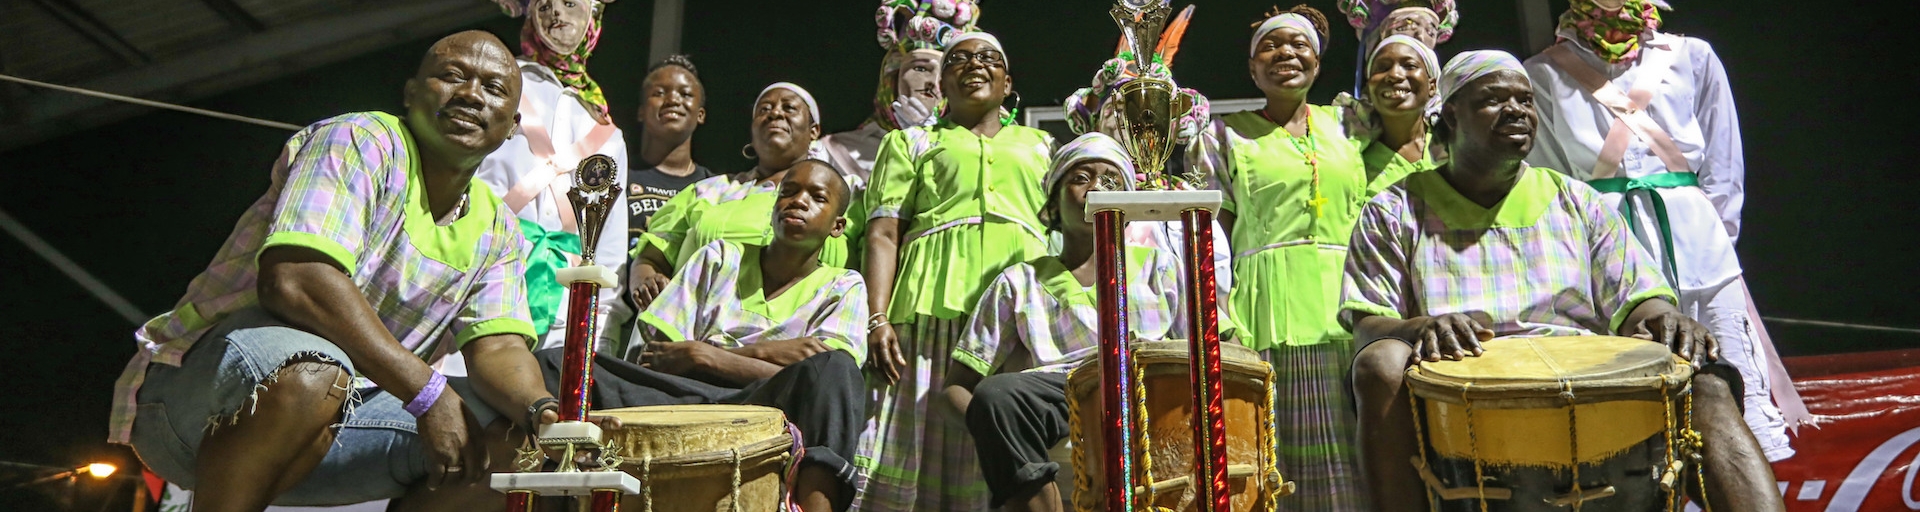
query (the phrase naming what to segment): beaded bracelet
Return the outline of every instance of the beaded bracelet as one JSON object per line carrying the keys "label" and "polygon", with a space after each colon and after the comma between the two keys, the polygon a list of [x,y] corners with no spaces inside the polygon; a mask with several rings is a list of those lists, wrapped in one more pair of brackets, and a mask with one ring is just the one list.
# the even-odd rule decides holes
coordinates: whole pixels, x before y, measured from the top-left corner
{"label": "beaded bracelet", "polygon": [[445,376],[437,371],[433,371],[428,381],[419,391],[413,399],[403,407],[406,411],[417,418],[425,415],[438,399],[444,390],[447,381]]}

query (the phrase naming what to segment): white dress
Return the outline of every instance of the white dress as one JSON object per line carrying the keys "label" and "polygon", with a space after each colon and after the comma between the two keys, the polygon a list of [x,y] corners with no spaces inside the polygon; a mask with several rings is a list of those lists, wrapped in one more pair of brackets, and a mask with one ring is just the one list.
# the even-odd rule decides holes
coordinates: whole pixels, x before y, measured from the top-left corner
{"label": "white dress", "polygon": [[[1771,461],[1792,456],[1783,416],[1772,399],[1770,362],[1758,338],[1741,278],[1742,270],[1735,251],[1744,197],[1744,163],[1738,117],[1723,65],[1707,42],[1691,37],[1654,33],[1644,39],[1640,57],[1614,65],[1605,62],[1567,33],[1557,43],[1624,92],[1643,88],[1652,93],[1644,111],[1671,137],[1700,186],[1603,194],[1610,207],[1618,208],[1622,199],[1632,201],[1636,238],[1663,265],[1672,250],[1681,310],[1709,327],[1720,342],[1724,361],[1739,369],[1745,383],[1745,418]],[[1533,166],[1562,170],[1583,181],[1595,179],[1593,171],[1615,116],[1545,52],[1525,60],[1540,118],[1535,145],[1527,160]],[[1615,176],[1638,179],[1670,171],[1648,142],[1631,135]],[[1667,211],[1673,246],[1668,248],[1661,236],[1651,194],[1660,195]]]}
{"label": "white dress", "polygon": [[[474,177],[484,182],[513,209],[519,218],[534,222],[549,230],[558,230],[574,224],[574,220],[563,221],[562,214],[571,216],[573,210],[564,192],[572,187],[571,172],[581,159],[594,154],[603,154],[614,159],[618,169],[615,184],[627,183],[628,158],[623,135],[619,129],[610,125],[595,133],[598,124],[577,98],[576,92],[562,85],[550,70],[537,62],[519,59],[522,76],[521,130],[483,161]],[[596,248],[595,264],[615,269],[623,269],[627,260],[628,212],[625,193],[616,193],[618,200],[608,216]],[[564,292],[551,329],[535,349],[558,347],[564,343],[567,296]],[[624,287],[602,288],[597,316],[601,331],[594,338],[604,338],[610,308]],[[528,133],[544,131],[550,140],[551,157],[543,157],[535,153]],[[520,204],[513,193],[516,188],[535,191]]]}

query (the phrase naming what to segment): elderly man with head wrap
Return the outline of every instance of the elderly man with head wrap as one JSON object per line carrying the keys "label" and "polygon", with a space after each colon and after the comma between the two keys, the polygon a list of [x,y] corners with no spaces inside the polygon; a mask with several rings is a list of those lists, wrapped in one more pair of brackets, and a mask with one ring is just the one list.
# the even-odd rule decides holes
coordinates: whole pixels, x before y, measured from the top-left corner
{"label": "elderly man with head wrap", "polygon": [[1541,120],[1539,139],[1527,161],[1562,170],[1591,184],[1626,215],[1635,237],[1651,252],[1679,294],[1678,308],[1711,327],[1729,364],[1739,369],[1745,384],[1746,421],[1774,461],[1792,457],[1782,407],[1792,412],[1796,423],[1807,415],[1783,370],[1748,295],[1735,247],[1740,231],[1745,171],[1738,117],[1725,70],[1711,45],[1700,39],[1660,32],[1662,0],[1574,0],[1560,19],[1557,43],[1524,63],[1535,88]]}
{"label": "elderly man with head wrap", "polygon": [[[603,93],[584,67],[600,36],[602,0],[498,0],[511,16],[525,15],[517,62],[524,95],[517,106],[522,128],[482,163],[475,177],[489,186],[519,219],[522,234],[526,237],[529,307],[541,339],[537,347],[558,347],[565,339],[564,305],[569,291],[552,277],[555,270],[577,264],[584,251],[582,234],[566,192],[572,185],[572,172],[582,159],[599,153],[612,157],[619,166],[615,183],[627,183],[627,151],[621,130],[612,124]],[[628,216],[625,194],[621,194],[613,213],[607,219],[594,251],[596,264],[617,269],[625,266]],[[605,326],[610,309],[619,296],[618,286],[601,289],[597,325]],[[590,334],[591,340],[605,332]]]}
{"label": "elderly man with head wrap", "polygon": [[1457,56],[1446,67],[1439,84],[1443,107],[1435,138],[1448,146],[1450,159],[1431,172],[1415,173],[1366,203],[1351,241],[1339,321],[1353,330],[1359,350],[1354,366],[1353,388],[1357,401],[1364,472],[1379,511],[1428,510],[1420,475],[1409,462],[1418,454],[1414,417],[1403,381],[1410,363],[1480,356],[1482,343],[1498,336],[1631,335],[1666,345],[1702,370],[1693,379],[1693,419],[1705,441],[1705,499],[1729,511],[1782,510],[1779,494],[1759,446],[1740,419],[1738,373],[1715,360],[1714,335],[1675,308],[1675,295],[1645,251],[1633,241],[1623,220],[1592,187],[1553,170],[1529,166],[1522,160],[1535,143],[1533,93],[1520,62],[1502,51],[1472,51]]}

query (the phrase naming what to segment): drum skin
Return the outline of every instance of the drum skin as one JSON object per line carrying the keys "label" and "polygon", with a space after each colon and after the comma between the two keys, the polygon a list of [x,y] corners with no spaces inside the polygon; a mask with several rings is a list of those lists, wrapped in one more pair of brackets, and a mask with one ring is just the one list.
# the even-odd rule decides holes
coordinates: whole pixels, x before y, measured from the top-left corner
{"label": "drum skin", "polygon": [[[1679,408],[1693,370],[1662,346],[1641,339],[1601,336],[1496,339],[1483,344],[1485,354],[1458,361],[1424,362],[1408,370],[1408,385],[1418,405],[1416,411],[1428,463],[1443,486],[1474,489],[1477,461],[1487,489],[1511,489],[1512,499],[1487,499],[1487,511],[1573,510],[1569,505],[1554,506],[1551,501],[1572,491],[1573,467],[1578,464],[1581,487],[1590,491],[1612,486],[1614,495],[1585,501],[1580,510],[1645,512],[1664,509],[1668,498],[1657,482],[1667,463],[1668,433],[1683,412]],[[1441,501],[1442,511],[1481,511],[1477,498]]]}
{"label": "drum skin", "polygon": [[[642,480],[642,484],[651,492],[652,511],[727,512],[731,509],[737,463],[741,512],[778,512],[783,490],[782,473],[787,464],[792,443],[783,412],[770,407],[735,405],[664,405],[597,411],[593,414],[620,418],[624,428],[609,435],[618,440],[624,458],[620,469]],[[626,496],[621,505],[628,510],[647,511],[645,495]]]}
{"label": "drum skin", "polygon": [[[1147,416],[1153,481],[1163,481],[1189,475],[1192,470],[1192,387],[1186,341],[1136,342],[1130,346],[1145,376],[1145,412]],[[1262,426],[1272,418],[1267,386],[1272,370],[1250,350],[1236,344],[1222,344],[1223,386],[1229,466],[1249,465],[1264,473],[1272,456],[1272,447],[1262,444]],[[1092,487],[1075,489],[1076,510],[1103,510],[1104,471],[1099,471],[1105,438],[1100,426],[1104,408],[1098,393],[1101,373],[1097,358],[1078,365],[1069,377],[1069,399],[1078,416],[1071,439],[1081,460],[1075,461],[1075,471],[1086,476]],[[1267,510],[1270,505],[1257,485],[1256,477],[1230,478],[1233,511]],[[1154,505],[1176,510],[1197,510],[1197,503],[1179,509],[1186,490],[1177,490],[1160,495]]]}

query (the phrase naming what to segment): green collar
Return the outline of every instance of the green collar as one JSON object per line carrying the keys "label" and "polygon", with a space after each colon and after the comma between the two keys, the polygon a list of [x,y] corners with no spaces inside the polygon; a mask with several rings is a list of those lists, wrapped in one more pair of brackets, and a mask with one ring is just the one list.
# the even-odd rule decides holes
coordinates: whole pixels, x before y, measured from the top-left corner
{"label": "green collar", "polygon": [[428,200],[423,181],[423,168],[411,133],[397,117],[381,113],[373,116],[402,138],[408,159],[406,171],[408,178],[403,210],[403,227],[414,247],[427,257],[463,272],[471,271],[476,259],[476,247],[483,235],[492,229],[500,200],[479,180],[470,180],[468,188],[467,212],[448,226],[437,226],[428,207]]}
{"label": "green collar", "polygon": [[[1063,304],[1093,307],[1097,305],[1097,288],[1082,285],[1056,256],[1044,256],[1028,262],[1035,268],[1035,274],[1045,292]],[[1153,254],[1152,249],[1146,247],[1128,246],[1126,252],[1129,281],[1140,279],[1147,275],[1145,266],[1151,263]],[[1139,283],[1129,282],[1129,287],[1144,286],[1148,283]]]}
{"label": "green collar", "polygon": [[1407,179],[1409,192],[1425,201],[1450,229],[1479,229],[1529,227],[1541,218],[1563,185],[1555,173],[1526,166],[1518,182],[1505,198],[1491,209],[1485,208],[1463,196],[1453,188],[1440,172],[1423,172],[1410,175]]}
{"label": "green collar", "polygon": [[792,318],[799,309],[813,298],[818,290],[830,284],[842,270],[822,264],[812,272],[795,283],[778,296],[771,299],[766,298],[767,290],[761,274],[760,256],[762,247],[753,245],[737,244],[741,254],[739,285],[736,293],[745,310],[770,319],[781,320]]}

